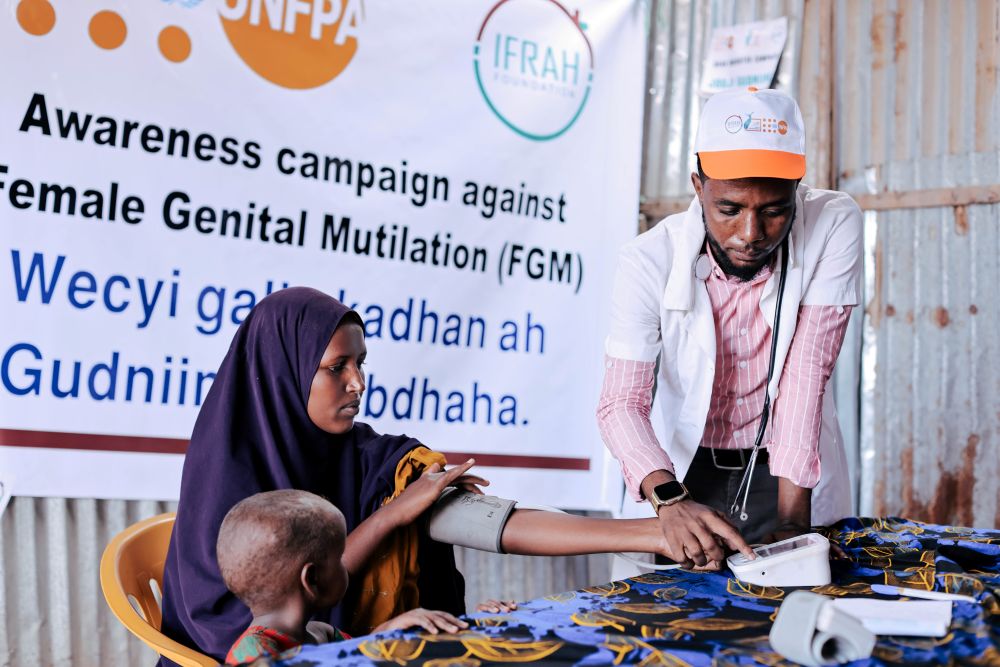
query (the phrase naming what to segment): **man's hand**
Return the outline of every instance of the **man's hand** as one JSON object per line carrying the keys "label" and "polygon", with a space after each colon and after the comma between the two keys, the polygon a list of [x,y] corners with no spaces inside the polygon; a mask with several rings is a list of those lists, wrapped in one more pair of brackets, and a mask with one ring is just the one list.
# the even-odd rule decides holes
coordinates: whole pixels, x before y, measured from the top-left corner
{"label": "man's hand", "polygon": [[[779,476],[778,481],[777,516],[778,524],[776,531],[788,532],[788,538],[810,530],[811,520],[811,497],[812,489],[798,486],[789,479]],[[795,531],[805,528],[801,533]]]}
{"label": "man's hand", "polygon": [[[811,528],[811,497],[812,489],[799,487],[788,479],[779,477],[778,502],[778,522],[773,532],[765,538],[768,543],[773,543],[815,531]],[[831,542],[830,549],[831,557],[837,560],[848,559],[847,554],[836,544]]]}
{"label": "man's hand", "polygon": [[812,532],[812,528],[808,525],[802,525],[785,522],[776,526],[775,529],[764,538],[765,543],[769,544]]}
{"label": "man's hand", "polygon": [[756,558],[755,554],[736,529],[721,512],[691,500],[687,499],[671,505],[660,508],[658,514],[660,525],[667,543],[667,556],[686,569],[697,567],[709,570],[718,570],[725,558],[724,546],[741,553],[749,559]]}
{"label": "man's hand", "polygon": [[[724,545],[741,553],[747,558],[753,560],[756,556],[737,530],[722,513],[688,498],[672,505],[659,508],[658,519],[666,542],[665,555],[687,569],[694,567],[709,570],[719,570],[725,557]],[[671,473],[661,470],[648,474],[640,486],[647,498],[655,486],[676,479]]]}

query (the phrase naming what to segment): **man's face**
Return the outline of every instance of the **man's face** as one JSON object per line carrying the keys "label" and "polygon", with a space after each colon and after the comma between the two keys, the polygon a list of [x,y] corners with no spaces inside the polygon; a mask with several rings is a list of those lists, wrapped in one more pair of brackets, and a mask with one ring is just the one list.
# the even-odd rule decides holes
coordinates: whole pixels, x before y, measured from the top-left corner
{"label": "man's face", "polygon": [[725,273],[743,280],[750,280],[769,259],[785,237],[793,222],[795,211],[795,197],[797,182],[792,180],[769,178],[752,178],[729,180],[706,179],[703,184],[697,173],[692,173],[692,181],[697,195],[701,203],[708,242],[716,260]]}

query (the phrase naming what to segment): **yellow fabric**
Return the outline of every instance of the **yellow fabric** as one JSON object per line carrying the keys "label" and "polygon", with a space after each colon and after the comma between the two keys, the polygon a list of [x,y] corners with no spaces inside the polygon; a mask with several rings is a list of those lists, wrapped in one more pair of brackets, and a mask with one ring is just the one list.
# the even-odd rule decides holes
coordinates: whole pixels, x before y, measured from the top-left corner
{"label": "yellow fabric", "polygon": [[[411,524],[393,531],[370,558],[364,571],[355,576],[357,598],[346,631],[355,636],[368,634],[378,625],[402,613],[420,606],[417,584],[419,569],[417,561],[418,537],[416,525]],[[444,455],[421,446],[414,449],[401,459],[396,469],[394,491],[382,504],[387,504],[397,498],[408,485],[417,479],[424,470],[436,462],[444,468],[446,461]]]}

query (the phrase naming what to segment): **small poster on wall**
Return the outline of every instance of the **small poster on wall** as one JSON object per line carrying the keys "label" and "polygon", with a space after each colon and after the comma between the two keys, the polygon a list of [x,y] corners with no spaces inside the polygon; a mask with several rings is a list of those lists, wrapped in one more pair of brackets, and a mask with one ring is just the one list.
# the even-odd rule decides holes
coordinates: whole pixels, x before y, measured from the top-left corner
{"label": "small poster on wall", "polygon": [[721,91],[752,86],[767,88],[771,86],[787,39],[788,29],[787,16],[772,20],[755,22],[713,28],[705,63],[700,91],[702,95],[707,97]]}

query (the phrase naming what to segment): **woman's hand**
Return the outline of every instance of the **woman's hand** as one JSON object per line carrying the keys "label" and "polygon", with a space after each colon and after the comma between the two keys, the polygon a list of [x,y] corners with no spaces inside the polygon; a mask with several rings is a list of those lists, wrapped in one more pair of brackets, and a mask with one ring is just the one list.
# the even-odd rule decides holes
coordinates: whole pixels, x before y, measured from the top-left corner
{"label": "woman's hand", "polygon": [[454,481],[452,485],[464,491],[470,492],[479,495],[485,495],[480,486],[489,486],[490,482],[484,478],[474,475],[463,475]]}
{"label": "woman's hand", "polygon": [[514,601],[508,601],[489,599],[477,605],[475,609],[478,612],[501,613],[507,613],[517,609],[517,603]]}
{"label": "woman's hand", "polygon": [[420,607],[402,614],[376,627],[372,632],[375,633],[399,629],[406,629],[414,627],[419,627],[431,634],[438,634],[440,630],[451,634],[468,627],[468,623],[457,618],[447,612],[426,610]]}
{"label": "woman's hand", "polygon": [[413,482],[394,500],[385,507],[384,511],[392,516],[394,525],[399,526],[408,525],[414,521],[437,501],[443,491],[450,486],[458,486],[477,493],[482,493],[477,485],[489,485],[488,481],[482,478],[465,474],[475,463],[475,459],[470,459],[461,465],[442,472],[441,465],[436,463],[427,468],[419,478]]}

